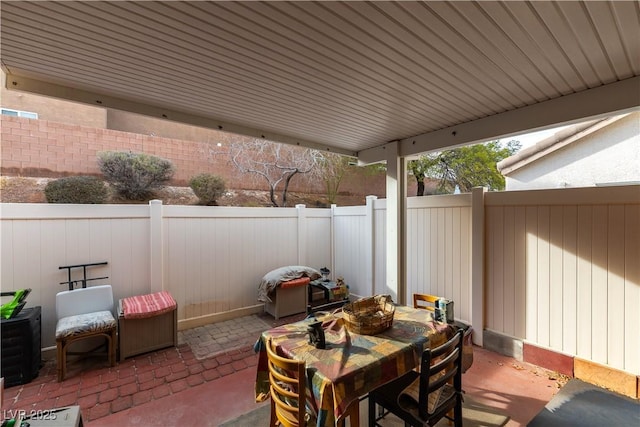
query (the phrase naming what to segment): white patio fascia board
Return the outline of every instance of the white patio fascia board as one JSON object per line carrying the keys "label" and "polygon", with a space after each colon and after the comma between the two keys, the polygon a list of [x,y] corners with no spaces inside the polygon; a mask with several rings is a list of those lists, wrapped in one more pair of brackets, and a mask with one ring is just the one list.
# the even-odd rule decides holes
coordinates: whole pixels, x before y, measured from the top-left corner
{"label": "white patio fascia board", "polygon": [[195,126],[227,132],[283,143],[300,146],[356,157],[355,152],[317,141],[311,141],[247,126],[223,121],[211,118],[160,107],[143,102],[133,101],[100,93],[57,84],[13,74],[7,74],[5,85],[7,89],[27,92],[39,95],[57,98],[105,108],[109,108]]}
{"label": "white patio fascia board", "polygon": [[[399,156],[406,157],[429,152],[455,148],[461,146],[489,141],[541,130],[561,125],[571,124],[591,119],[629,112],[640,106],[640,76],[627,79],[568,95],[465,123],[399,140]],[[358,152],[358,164],[363,165],[376,163],[386,160],[386,144]]]}

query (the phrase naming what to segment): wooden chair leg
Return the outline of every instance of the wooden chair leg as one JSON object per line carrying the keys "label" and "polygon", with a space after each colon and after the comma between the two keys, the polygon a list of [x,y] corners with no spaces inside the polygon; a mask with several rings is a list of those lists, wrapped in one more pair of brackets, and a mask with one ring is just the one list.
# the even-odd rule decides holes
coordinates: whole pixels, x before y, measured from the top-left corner
{"label": "wooden chair leg", "polygon": [[116,329],[114,328],[111,332],[108,338],[109,342],[108,350],[109,354],[109,362],[111,367],[115,367],[116,357]]}
{"label": "wooden chair leg", "polygon": [[56,340],[57,354],[57,378],[58,382],[63,381],[65,374],[65,370],[64,349],[64,344],[62,340]]}
{"label": "wooden chair leg", "polygon": [[277,418],[275,412],[275,404],[274,400],[270,396],[270,410],[271,408],[270,415],[270,421],[269,426],[272,427],[276,427],[277,425]]}
{"label": "wooden chair leg", "polygon": [[351,427],[358,427],[360,423],[359,420],[359,400],[354,400],[356,401],[352,402],[345,412],[345,416],[338,422],[338,427],[345,427],[345,421],[348,416],[349,418],[349,423]]}
{"label": "wooden chair leg", "polygon": [[356,400],[351,404],[349,409],[348,410],[350,425],[350,426],[355,427],[359,427],[360,423],[359,412],[359,405],[360,401]]}
{"label": "wooden chair leg", "polygon": [[66,375],[67,349],[69,345],[72,341],[76,341],[87,338],[102,336],[107,340],[107,354],[109,365],[114,368],[116,361],[116,342],[117,336],[116,328],[112,330],[98,335],[89,336],[85,336],[78,339],[72,339],[69,341],[62,339],[56,341],[57,351],[57,368],[58,382],[63,381]]}
{"label": "wooden chair leg", "polygon": [[374,427],[376,424],[376,417],[377,415],[375,409],[376,409],[376,405],[372,398],[370,397],[366,400],[368,400],[368,426],[370,427]]}

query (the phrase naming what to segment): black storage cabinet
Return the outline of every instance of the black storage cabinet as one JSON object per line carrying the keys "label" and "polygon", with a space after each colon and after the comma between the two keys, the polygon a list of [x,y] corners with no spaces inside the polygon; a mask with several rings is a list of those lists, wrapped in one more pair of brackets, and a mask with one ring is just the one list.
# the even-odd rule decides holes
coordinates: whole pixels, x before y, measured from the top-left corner
{"label": "black storage cabinet", "polygon": [[41,365],[41,306],[25,308],[15,317],[11,319],[1,319],[0,329],[1,337],[1,376],[5,378],[5,387],[29,383],[37,376]]}

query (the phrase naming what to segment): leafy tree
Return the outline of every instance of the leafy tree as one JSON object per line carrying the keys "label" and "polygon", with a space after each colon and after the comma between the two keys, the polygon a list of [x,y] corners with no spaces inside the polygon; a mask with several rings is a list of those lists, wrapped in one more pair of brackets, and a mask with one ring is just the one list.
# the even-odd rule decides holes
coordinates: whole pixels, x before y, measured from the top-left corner
{"label": "leafy tree", "polygon": [[424,196],[425,184],[424,186],[425,175],[427,171],[427,162],[423,160],[424,156],[417,160],[413,160],[409,161],[407,166],[409,170],[415,178],[417,182],[417,196]]}
{"label": "leafy tree", "polygon": [[[287,206],[287,194],[290,183],[294,176],[311,172],[320,160],[321,155],[318,150],[277,143],[271,141],[259,139],[255,139],[244,142],[232,143],[230,150],[230,155],[233,163],[239,171],[252,175],[255,179],[266,181],[269,187],[270,199],[273,206]],[[282,191],[279,205],[276,195],[276,191],[281,184]]]}
{"label": "leafy tree", "polygon": [[438,180],[438,187],[437,192],[441,194],[452,194],[457,186],[461,192],[470,192],[473,187],[480,186],[485,186],[494,191],[504,190],[505,180],[497,169],[497,163],[517,152],[521,146],[519,141],[513,140],[504,145],[497,140],[482,144],[478,144],[421,156],[418,160],[409,161],[409,168],[413,173],[418,183],[418,195],[423,195],[424,187],[424,177]]}

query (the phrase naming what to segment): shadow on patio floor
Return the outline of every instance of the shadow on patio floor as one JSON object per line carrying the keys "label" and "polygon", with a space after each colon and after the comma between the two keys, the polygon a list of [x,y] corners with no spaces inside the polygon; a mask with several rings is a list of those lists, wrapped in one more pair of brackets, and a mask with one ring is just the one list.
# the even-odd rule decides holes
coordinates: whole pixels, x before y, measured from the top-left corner
{"label": "shadow on patio floor", "polygon": [[[69,364],[67,379],[57,383],[55,360],[46,361],[37,378],[27,384],[5,389],[2,406],[5,417],[19,410],[32,411],[75,405],[80,405],[84,422],[91,427],[116,425],[141,426],[190,425],[213,426],[260,406],[254,402],[254,385],[257,356],[251,348],[262,330],[285,323],[300,320],[304,314],[276,320],[267,315],[255,315],[180,332],[179,346],[129,358],[112,368],[103,360],[91,359]],[[474,351],[474,364],[462,378],[467,395],[482,404],[503,410],[512,417],[507,425],[526,425],[557,392],[560,383],[546,370],[476,347]],[[216,338],[223,338],[227,341],[221,348],[216,346]],[[224,345],[232,349],[224,351]]]}

